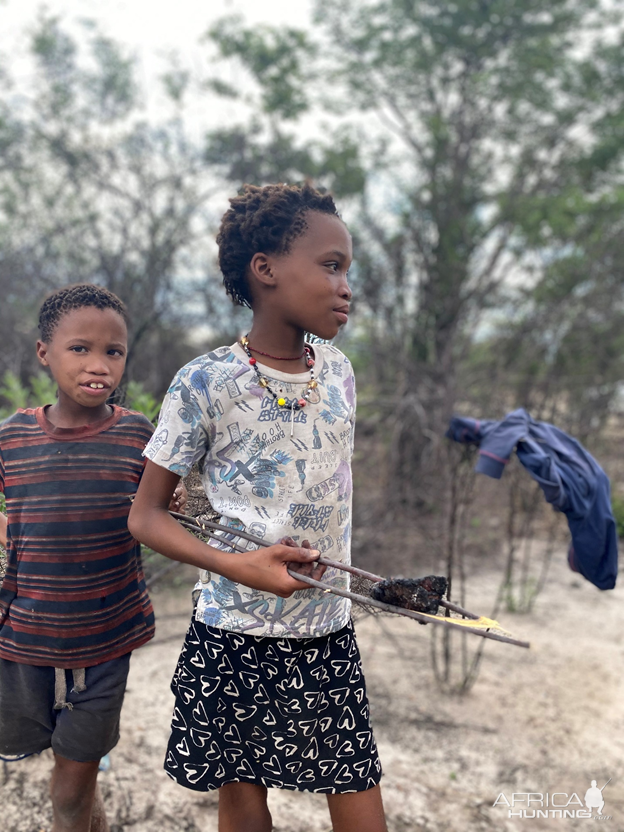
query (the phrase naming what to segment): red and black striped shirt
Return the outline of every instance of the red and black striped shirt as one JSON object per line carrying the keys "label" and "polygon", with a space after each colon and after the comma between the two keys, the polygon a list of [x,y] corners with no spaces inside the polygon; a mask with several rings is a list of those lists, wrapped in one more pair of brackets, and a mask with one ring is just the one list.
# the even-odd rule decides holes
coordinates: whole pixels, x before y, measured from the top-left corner
{"label": "red and black striped shirt", "polygon": [[0,591],[0,657],[20,663],[65,668],[89,667],[123,655],[148,641],[154,635],[154,615],[145,584],[138,545],[126,528],[131,496],[135,493],[144,467],[142,452],[154,428],[142,414],[114,407],[112,415],[103,421],[75,429],[56,428],[47,419],[43,408],[20,410],[0,425],[0,489],[6,497],[8,518],[7,569]]}

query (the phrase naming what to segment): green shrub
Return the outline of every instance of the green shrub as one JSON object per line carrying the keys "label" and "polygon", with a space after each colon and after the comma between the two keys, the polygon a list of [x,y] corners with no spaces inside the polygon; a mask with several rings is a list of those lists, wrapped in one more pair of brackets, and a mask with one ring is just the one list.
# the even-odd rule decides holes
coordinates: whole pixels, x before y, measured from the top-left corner
{"label": "green shrub", "polygon": [[[0,386],[0,421],[6,418],[19,409],[29,407],[36,407],[56,401],[56,385],[53,379],[46,373],[42,371],[31,377],[26,385],[12,371],[7,371],[2,378],[2,386]],[[143,413],[150,421],[155,422],[160,411],[161,403],[138,382],[130,381],[127,385],[122,397],[124,406]]]}
{"label": "green shrub", "polygon": [[618,538],[624,538],[624,498],[616,494],[612,495],[612,509],[615,520]]}
{"label": "green shrub", "polygon": [[0,399],[2,403],[0,407],[0,420],[6,418],[20,408],[35,407],[54,402],[56,397],[56,384],[44,371],[40,371],[37,375],[31,376],[28,385],[24,385],[17,375],[8,370],[2,378],[2,385],[0,389]]}
{"label": "green shrub", "polygon": [[152,394],[145,390],[142,384],[136,381],[132,381],[127,384],[125,392],[124,405],[130,409],[139,411],[145,415],[151,422],[155,423],[158,417],[161,406],[161,401],[156,399]]}

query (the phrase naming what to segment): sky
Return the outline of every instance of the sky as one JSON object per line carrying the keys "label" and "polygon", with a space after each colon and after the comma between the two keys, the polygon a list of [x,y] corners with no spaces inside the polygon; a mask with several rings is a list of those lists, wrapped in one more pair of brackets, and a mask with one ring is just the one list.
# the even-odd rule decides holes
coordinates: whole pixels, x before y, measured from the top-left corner
{"label": "sky", "polygon": [[39,0],[0,0],[0,53],[10,66],[12,74],[19,82],[24,80],[25,63],[20,63],[19,55],[26,48],[28,27],[36,20],[39,9],[44,8],[61,17],[71,31],[81,32],[80,21],[86,19],[95,20],[104,33],[126,45],[137,58],[140,78],[148,97],[148,107],[152,108],[153,102],[149,100],[151,91],[156,89],[156,79],[163,69],[163,59],[173,51],[177,51],[183,63],[200,74],[206,63],[207,49],[199,44],[200,37],[218,17],[230,14],[242,14],[247,21],[303,27],[310,21],[311,0],[206,0],[170,0],[166,2],[150,0],[54,0],[45,4]]}
{"label": "sky", "polygon": [[0,40],[4,49],[18,37],[21,30],[36,17],[38,9],[46,6],[49,11],[62,16],[69,21],[89,17],[100,22],[107,33],[135,48],[141,58],[145,59],[160,50],[175,48],[182,50],[193,49],[199,36],[213,20],[225,14],[241,13],[250,21],[261,21],[277,25],[281,23],[302,26],[309,20],[310,0],[207,0],[171,0],[159,3],[152,0],[55,0],[46,4],[36,0],[0,0]]}

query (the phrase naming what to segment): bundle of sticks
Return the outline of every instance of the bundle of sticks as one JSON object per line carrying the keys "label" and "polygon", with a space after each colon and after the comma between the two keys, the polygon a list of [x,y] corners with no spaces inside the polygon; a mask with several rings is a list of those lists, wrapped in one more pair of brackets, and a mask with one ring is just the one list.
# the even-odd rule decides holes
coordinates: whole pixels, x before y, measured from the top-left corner
{"label": "bundle of sticks", "polygon": [[[411,618],[422,624],[434,624],[457,629],[463,632],[529,649],[531,643],[513,638],[495,621],[468,611],[444,598],[447,588],[447,579],[439,576],[429,576],[422,578],[386,578],[322,556],[317,561],[326,567],[348,572],[355,577],[359,588],[366,586],[370,591],[365,595],[333,586],[329,583],[316,580],[292,568],[288,569],[290,576],[313,587],[347,598],[366,609],[374,609]],[[179,523],[190,531],[203,537],[225,543],[234,552],[246,553],[248,549],[235,542],[234,538],[248,541],[260,547],[273,545],[264,539],[239,529],[225,526],[213,520],[192,517],[174,512],[169,512]],[[440,607],[444,610],[444,615],[437,615]],[[461,618],[451,617],[451,613],[457,613]]]}

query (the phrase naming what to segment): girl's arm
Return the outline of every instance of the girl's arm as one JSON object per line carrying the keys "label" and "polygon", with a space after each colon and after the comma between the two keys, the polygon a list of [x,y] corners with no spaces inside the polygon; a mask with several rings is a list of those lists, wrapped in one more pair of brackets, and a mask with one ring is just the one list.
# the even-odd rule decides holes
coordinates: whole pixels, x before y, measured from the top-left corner
{"label": "girl's arm", "polygon": [[7,540],[7,517],[0,511],[0,545],[6,550]]}
{"label": "girl's arm", "polygon": [[241,554],[234,554],[221,551],[199,540],[182,527],[168,512],[169,504],[180,477],[148,460],[128,518],[128,528],[136,539],[171,559],[191,564],[201,569],[217,573],[231,580],[256,589],[270,592],[282,597],[289,597],[294,591],[309,588],[308,584],[292,579],[286,568],[294,562],[309,564],[318,559],[319,551],[279,544]]}

